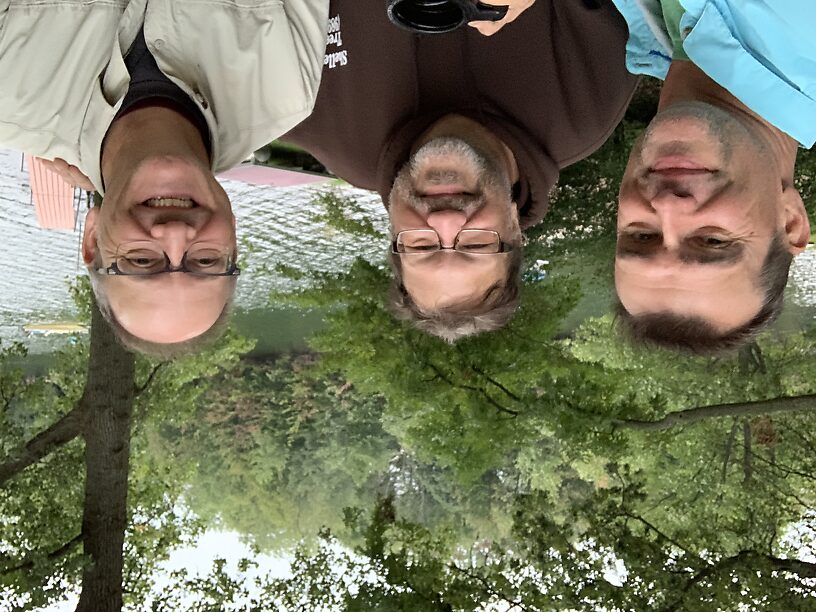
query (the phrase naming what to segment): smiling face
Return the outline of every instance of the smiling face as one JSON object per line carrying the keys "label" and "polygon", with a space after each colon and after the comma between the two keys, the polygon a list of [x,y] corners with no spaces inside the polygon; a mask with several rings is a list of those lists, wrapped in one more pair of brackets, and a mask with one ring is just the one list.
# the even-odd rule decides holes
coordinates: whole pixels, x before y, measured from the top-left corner
{"label": "smiling face", "polygon": [[786,249],[794,255],[806,246],[809,229],[801,199],[792,187],[783,185],[783,171],[766,136],[754,121],[701,102],[679,103],[658,114],[634,148],[621,183],[617,226],[618,240],[615,268],[616,287],[621,304],[632,315],[667,313],[703,319],[723,334],[750,321],[762,307],[764,295],[759,276],[774,235],[785,235]]}
{"label": "smiling face", "polygon": [[[516,206],[512,203],[510,180],[506,170],[468,142],[453,137],[439,137],[431,140],[420,147],[397,175],[389,199],[389,213],[393,235],[405,230],[435,230],[443,247],[452,247],[459,232],[464,229],[494,230],[504,242],[518,242],[520,238]],[[431,253],[400,255],[403,286],[420,309],[465,308],[481,302],[492,287],[502,287],[507,281],[508,254],[468,254],[446,249]]]}
{"label": "smiling face", "polygon": [[[134,167],[130,175],[109,183],[103,207],[88,211],[83,240],[83,256],[86,264],[108,267],[121,255],[137,254],[148,248],[166,253],[173,267],[180,266],[185,252],[193,253],[203,248],[206,253],[216,252],[233,254],[236,248],[235,225],[228,197],[205,164],[189,158],[162,156],[146,159]],[[203,278],[184,273],[166,273],[148,277],[109,276],[104,278],[105,289],[111,309],[119,324],[134,336],[154,343],[177,343],[194,338],[209,329],[223,311],[235,283],[226,277]]]}

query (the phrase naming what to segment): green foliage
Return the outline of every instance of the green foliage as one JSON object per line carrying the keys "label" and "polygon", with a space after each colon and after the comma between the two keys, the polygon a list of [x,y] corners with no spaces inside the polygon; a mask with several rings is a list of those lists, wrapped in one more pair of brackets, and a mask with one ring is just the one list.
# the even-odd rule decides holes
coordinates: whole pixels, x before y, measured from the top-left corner
{"label": "green foliage", "polygon": [[[807,610],[814,606],[812,584],[806,579],[816,574],[816,564],[789,564],[774,543],[778,531],[756,514],[764,500],[756,504],[753,492],[745,490],[742,499],[710,506],[700,503],[695,506],[704,512],[707,520],[698,526],[698,533],[679,531],[664,523],[655,521],[646,511],[650,499],[638,474],[625,467],[610,466],[617,482],[574,506],[565,522],[552,521],[551,504],[545,495],[535,494],[518,499],[515,529],[526,558],[547,580],[547,589],[559,603],[551,609],[664,610],[730,610],[747,608],[754,610]],[[730,546],[723,546],[723,538],[734,539]],[[682,516],[685,508],[675,508],[675,513]]]}
{"label": "green foliage", "polygon": [[[230,331],[208,352],[172,363],[160,364],[137,359],[137,384],[129,485],[129,526],[125,547],[125,581],[126,601],[142,600],[151,587],[157,565],[167,557],[169,551],[197,535],[202,523],[188,513],[180,512],[179,500],[192,466],[170,462],[160,465],[146,451],[147,441],[160,426],[189,418],[198,400],[219,373],[235,364],[240,354],[251,349],[252,343]],[[81,438],[76,438],[16,475],[0,489],[0,591],[7,610],[36,610],[64,597],[66,592],[77,590],[85,560],[82,554],[81,524],[84,495],[84,451]],[[26,358],[22,345],[0,346],[0,456],[4,461],[27,441],[77,409],[84,389],[89,347],[85,337],[54,355],[52,368],[43,376],[31,377],[8,364]],[[71,287],[82,317],[88,320],[91,297],[87,281],[81,280]]]}
{"label": "green foliage", "polygon": [[336,376],[320,378],[305,374],[310,358],[304,355],[263,362],[245,362],[222,374],[197,406],[195,414],[176,427],[165,426],[162,437],[163,454],[172,456],[174,461],[198,465],[190,476],[189,503],[200,516],[220,519],[222,525],[248,535],[262,549],[286,550],[306,536],[313,537],[321,525],[340,526],[337,508],[360,499],[371,499],[382,485],[389,462],[398,450],[391,436],[384,435],[380,424],[381,400],[360,395]]}
{"label": "green foliage", "polygon": [[312,215],[312,221],[326,223],[329,227],[359,239],[382,239],[383,235],[366,216],[366,212],[353,197],[343,195],[336,189],[321,191],[316,197],[315,203],[322,208],[322,212]]}
{"label": "green foliage", "polygon": [[[0,542],[4,543],[0,557],[0,593],[13,610],[33,610],[48,604],[61,596],[63,589],[59,581],[76,582],[82,570],[82,559],[77,546],[62,549],[80,533],[81,507],[83,499],[81,475],[84,471],[81,445],[72,443],[24,472],[0,489]],[[5,457],[18,448],[21,441],[31,438],[69,411],[78,394],[73,385],[66,384],[59,371],[42,378],[26,377],[20,368],[10,366],[9,362],[17,362],[26,356],[26,349],[17,343],[0,347],[0,456]]]}
{"label": "green foliage", "polygon": [[[806,584],[790,575],[797,544],[786,543],[784,535],[793,524],[810,525],[814,468],[813,414],[807,412],[745,418],[736,408],[731,416],[649,434],[627,427],[627,423],[660,419],[668,413],[701,406],[815,393],[814,330],[779,338],[770,334],[732,358],[686,358],[665,352],[636,350],[622,341],[609,317],[590,319],[566,336],[558,330],[582,291],[594,291],[599,283],[580,268],[607,273],[614,236],[615,173],[619,174],[636,131],[625,125],[596,157],[565,173],[548,219],[533,234],[527,260],[549,259],[547,279],[525,281],[520,313],[505,330],[448,345],[393,320],[384,303],[389,276],[383,267],[359,260],[346,272],[329,274],[306,268],[292,269],[313,283],[288,297],[297,304],[327,311],[326,326],[309,343],[320,357],[313,368],[317,376],[342,375],[359,393],[383,398],[382,424],[411,460],[392,464],[402,479],[428,489],[447,512],[477,526],[473,501],[480,498],[493,523],[515,526],[511,541],[506,528],[493,531],[499,574],[532,576],[518,596],[529,609],[713,609],[760,608],[807,609]],[[408,486],[392,490],[393,507],[403,516],[373,539],[370,532],[355,552],[364,559],[356,569],[380,577],[362,585],[350,567],[357,561],[321,544],[312,557],[300,550],[288,601],[360,609],[425,609],[475,609],[491,598],[485,584],[508,594],[498,575],[479,574],[481,580],[467,586],[475,600],[456,599],[451,566],[463,541],[461,532],[444,521],[411,520],[411,505],[402,498]],[[335,576],[334,585],[355,585],[344,595],[329,591],[325,577],[332,564],[345,568]],[[811,576],[812,567],[802,564],[800,578]],[[439,471],[440,484],[427,466],[432,463]],[[515,498],[516,516],[507,510]],[[734,579],[746,588],[732,589]]]}
{"label": "green foliage", "polygon": [[297,550],[290,565],[291,578],[275,578],[267,574],[246,581],[246,571],[251,565],[244,560],[238,578],[225,572],[223,560],[217,561],[208,576],[189,577],[182,573],[178,575],[179,590],[163,596],[153,609],[162,612],[171,610],[188,611],[211,609],[207,605],[217,605],[237,611],[264,610],[357,611],[383,611],[402,610],[414,612],[485,609],[480,606],[516,604],[533,605],[543,597],[535,592],[535,577],[515,576],[511,579],[505,574],[514,572],[515,560],[509,555],[502,559],[486,549],[476,553],[456,549],[449,534],[443,530],[433,533],[420,525],[397,518],[391,498],[377,500],[370,517],[360,512],[347,512],[348,527],[358,532],[362,543],[352,551],[342,547],[328,530],[321,531],[319,545],[314,553],[302,547]]}
{"label": "green foliage", "polygon": [[[723,506],[708,507],[708,519],[697,534],[679,533],[644,512],[650,500],[639,474],[625,466],[609,465],[614,482],[573,503],[566,517],[554,521],[554,506],[549,496],[540,492],[518,496],[513,504],[515,543],[512,550],[486,546],[466,550],[457,546],[450,530],[431,529],[398,516],[391,497],[378,499],[369,517],[361,510],[346,510],[347,526],[359,533],[361,543],[352,550],[342,547],[327,529],[320,532],[317,550],[298,547],[290,565],[291,576],[247,575],[247,570],[258,568],[243,560],[237,574],[226,572],[223,560],[217,561],[209,575],[190,577],[181,571],[175,578],[181,589],[161,596],[158,610],[236,609],[391,611],[522,609],[532,611],[601,609],[610,610],[812,610],[816,565],[796,560],[792,550],[773,544],[777,532],[753,511],[761,511],[762,501],[756,503],[748,490],[741,500],[748,510],[739,521],[737,513],[722,512]],[[724,536],[736,539],[731,548],[720,546]],[[813,517],[806,515],[807,529],[814,533]]]}
{"label": "green foliage", "polygon": [[794,179],[794,185],[799,191],[802,197],[811,222],[811,227],[816,227],[816,150],[799,149],[797,156],[796,171]]}

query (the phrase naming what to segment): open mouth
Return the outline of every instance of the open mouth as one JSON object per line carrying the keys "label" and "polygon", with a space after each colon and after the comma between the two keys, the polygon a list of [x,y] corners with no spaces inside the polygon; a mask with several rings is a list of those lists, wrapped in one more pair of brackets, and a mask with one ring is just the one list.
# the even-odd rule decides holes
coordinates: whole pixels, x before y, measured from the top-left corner
{"label": "open mouth", "polygon": [[178,208],[191,209],[199,206],[192,198],[182,197],[155,197],[144,201],[142,204],[150,208]]}

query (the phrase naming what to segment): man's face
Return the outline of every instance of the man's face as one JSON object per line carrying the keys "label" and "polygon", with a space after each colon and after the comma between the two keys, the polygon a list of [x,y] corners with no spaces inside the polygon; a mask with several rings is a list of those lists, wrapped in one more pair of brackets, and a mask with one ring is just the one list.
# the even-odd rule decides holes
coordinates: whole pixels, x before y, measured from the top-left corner
{"label": "man's face", "polygon": [[[166,253],[173,266],[179,266],[186,251],[189,259],[194,252],[234,254],[236,244],[234,220],[228,198],[207,167],[190,160],[164,157],[151,159],[135,167],[129,179],[116,182],[106,194],[104,206],[88,211],[83,242],[83,255],[87,264],[103,262],[101,267],[108,267],[119,257],[126,255],[138,263],[140,254],[153,251]],[[220,315],[231,292],[232,282],[228,277],[204,278],[183,273],[165,273],[149,277],[109,276],[105,278],[107,296],[116,319],[128,332],[144,340],[159,343],[174,343],[194,338],[210,328]]]}
{"label": "man's face", "polygon": [[618,237],[615,274],[617,292],[622,304],[631,315],[662,312],[702,318],[723,334],[748,322],[761,308],[764,293],[758,279],[773,236],[785,228],[785,216],[782,201],[781,172],[767,144],[751,123],[711,105],[696,102],[674,105],[657,116],[634,147],[621,183],[617,227]]}
{"label": "man's face", "polygon": [[[511,199],[511,185],[506,173],[502,172],[497,164],[463,140],[445,137],[431,140],[415,152],[396,177],[389,199],[389,212],[393,236],[404,230],[436,230],[443,247],[452,247],[458,233],[464,229],[482,229],[496,231],[504,242],[518,241],[520,232],[516,207]],[[468,254],[446,249],[431,253],[397,255],[401,260],[404,287],[421,310],[430,310],[454,306],[465,307],[479,303],[492,287],[505,285],[509,258],[504,254]]]}

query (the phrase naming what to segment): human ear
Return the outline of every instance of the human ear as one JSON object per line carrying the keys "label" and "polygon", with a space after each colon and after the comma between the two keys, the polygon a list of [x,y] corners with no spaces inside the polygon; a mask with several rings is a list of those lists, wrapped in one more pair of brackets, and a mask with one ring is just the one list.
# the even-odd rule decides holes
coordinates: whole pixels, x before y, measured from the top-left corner
{"label": "human ear", "polygon": [[95,261],[97,253],[96,225],[97,217],[99,212],[97,208],[91,208],[88,212],[85,219],[82,242],[82,257],[86,265],[90,265]]}
{"label": "human ear", "polygon": [[782,194],[782,200],[784,220],[784,230],[788,247],[787,250],[794,256],[800,254],[806,247],[810,239],[810,222],[801,196],[797,190],[792,187],[786,187]]}

